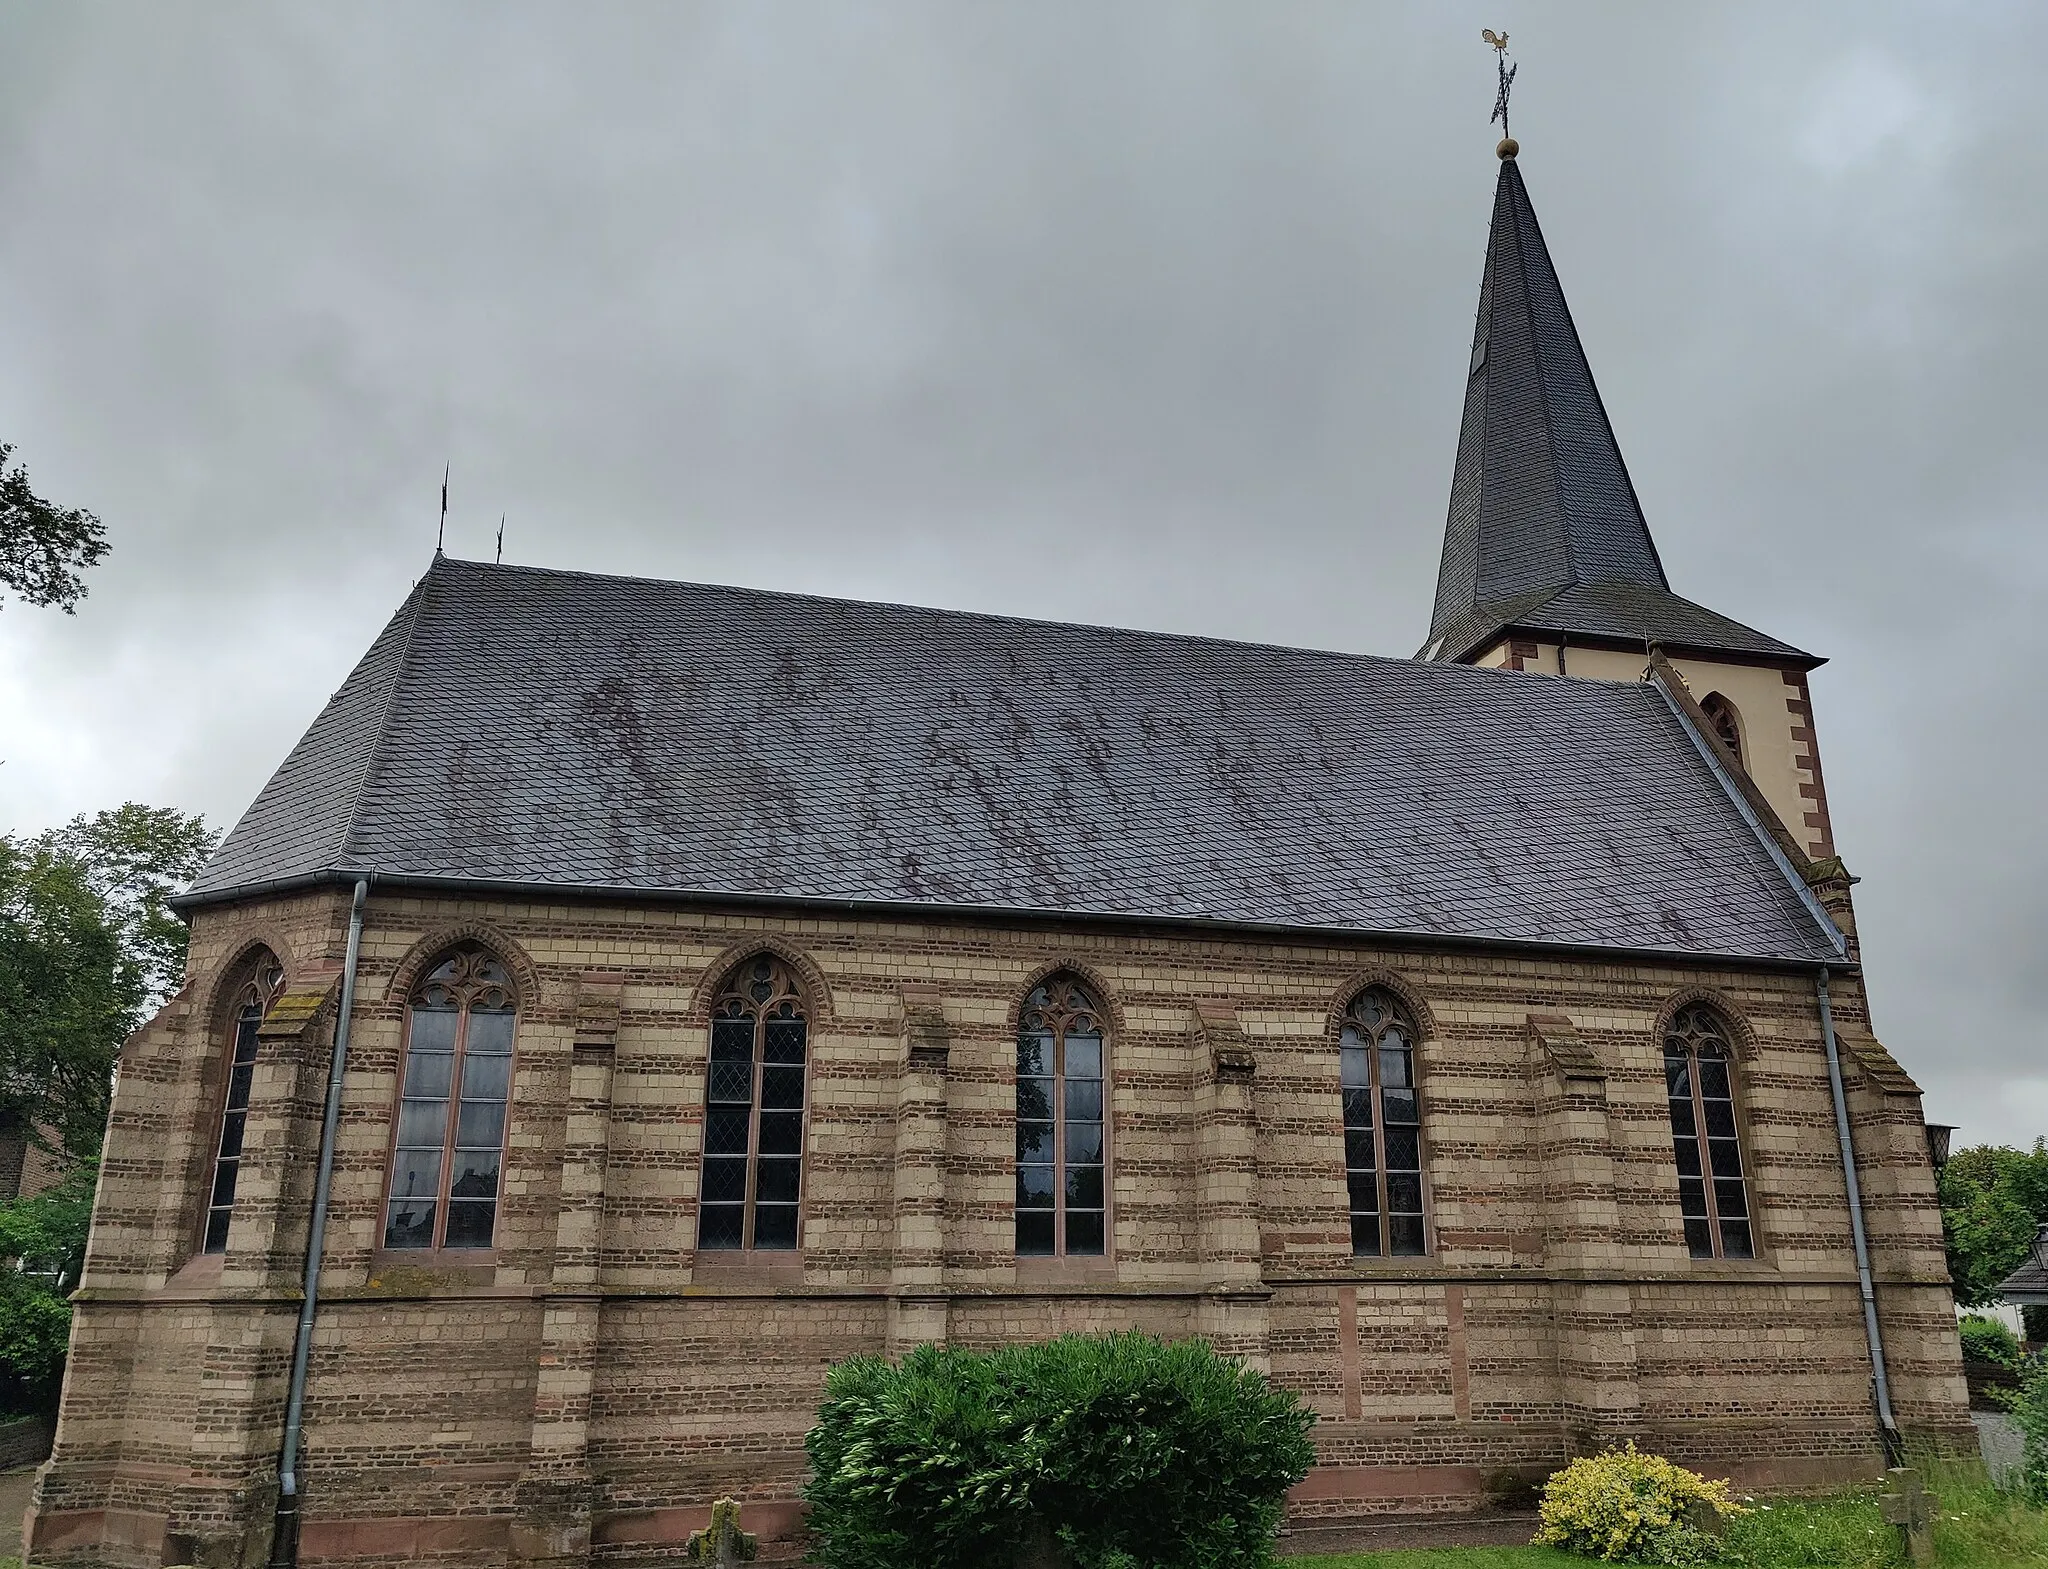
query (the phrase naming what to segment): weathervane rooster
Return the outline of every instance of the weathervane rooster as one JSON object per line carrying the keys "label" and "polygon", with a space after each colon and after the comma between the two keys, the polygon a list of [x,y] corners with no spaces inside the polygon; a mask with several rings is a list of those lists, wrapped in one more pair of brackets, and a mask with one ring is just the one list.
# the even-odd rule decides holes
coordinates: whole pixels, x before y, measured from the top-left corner
{"label": "weathervane rooster", "polygon": [[1519,148],[1509,131],[1508,116],[1510,92],[1518,67],[1508,60],[1509,36],[1488,28],[1482,30],[1482,39],[1497,51],[1498,91],[1492,121],[1498,121],[1502,130],[1502,138],[1498,150],[1502,158],[1514,157]]}

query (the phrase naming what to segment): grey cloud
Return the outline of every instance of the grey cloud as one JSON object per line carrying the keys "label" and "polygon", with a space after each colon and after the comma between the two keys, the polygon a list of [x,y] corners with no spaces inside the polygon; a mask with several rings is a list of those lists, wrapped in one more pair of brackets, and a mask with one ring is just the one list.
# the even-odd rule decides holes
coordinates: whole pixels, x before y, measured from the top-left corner
{"label": "grey cloud", "polygon": [[1426,625],[1494,169],[1485,24],[1514,34],[1524,169],[1674,584],[1689,596],[1835,659],[1814,681],[1838,837],[1854,868],[1881,1032],[1966,1137],[2030,1138],[2048,1119],[2034,992],[2048,845],[2040,820],[2044,464],[2036,367],[2047,350],[2041,150],[2019,4],[1668,8],[1510,3],[1484,14],[1403,5],[1127,5],[61,6],[0,3],[0,421],[44,489],[100,511],[117,544],[78,619],[0,612],[0,821],[27,827],[133,795],[235,817],[427,561],[442,461],[455,463],[451,549],[486,556],[502,510],[510,558],[1407,654]]}

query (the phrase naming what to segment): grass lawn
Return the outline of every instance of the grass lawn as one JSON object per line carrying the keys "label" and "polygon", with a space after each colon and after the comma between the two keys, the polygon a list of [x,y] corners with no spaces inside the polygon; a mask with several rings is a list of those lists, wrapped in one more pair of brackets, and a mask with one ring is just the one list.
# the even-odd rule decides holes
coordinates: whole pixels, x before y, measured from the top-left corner
{"label": "grass lawn", "polygon": [[[1725,1562],[1741,1569],[1893,1569],[1902,1563],[1893,1529],[1882,1522],[1876,1500],[1879,1489],[1870,1487],[1812,1500],[1775,1499],[1730,1524]],[[1967,1475],[1929,1477],[1930,1487],[1943,1501],[1935,1529],[1937,1560],[1943,1569],[2048,1569],[2048,1513],[2020,1506]],[[1543,1547],[1489,1547],[1324,1556],[1288,1560],[1288,1569],[1586,1569],[1594,1561]]]}

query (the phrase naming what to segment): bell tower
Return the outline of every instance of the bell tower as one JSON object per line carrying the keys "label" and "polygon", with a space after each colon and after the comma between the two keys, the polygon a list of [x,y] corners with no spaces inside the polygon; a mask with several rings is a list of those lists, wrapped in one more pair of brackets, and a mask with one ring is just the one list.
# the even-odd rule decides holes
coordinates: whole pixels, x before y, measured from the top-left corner
{"label": "bell tower", "polygon": [[1572,678],[1629,681],[1641,680],[1652,649],[1661,649],[1734,757],[1812,860],[1835,856],[1807,679],[1823,660],[1673,593],[1638,501],[1520,171],[1518,143],[1504,137],[1430,632],[1419,658]]}

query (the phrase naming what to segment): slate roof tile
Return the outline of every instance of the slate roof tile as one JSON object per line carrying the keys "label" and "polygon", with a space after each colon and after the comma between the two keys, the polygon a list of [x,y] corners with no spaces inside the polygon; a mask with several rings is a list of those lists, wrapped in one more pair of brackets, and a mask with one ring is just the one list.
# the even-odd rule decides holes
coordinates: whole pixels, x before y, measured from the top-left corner
{"label": "slate roof tile", "polygon": [[1806,959],[1833,953],[1813,919],[1653,690],[1343,654],[718,587],[442,560],[434,565],[233,832],[187,897],[197,903],[283,881],[356,873],[678,894],[734,894],[1228,922]]}
{"label": "slate roof tile", "polygon": [[1817,658],[1672,594],[1521,175],[1517,158],[1501,161],[1426,658],[1456,661],[1480,653],[1503,633],[1517,629],[1638,642],[1647,637],[1678,648],[1728,652],[1813,665]]}

